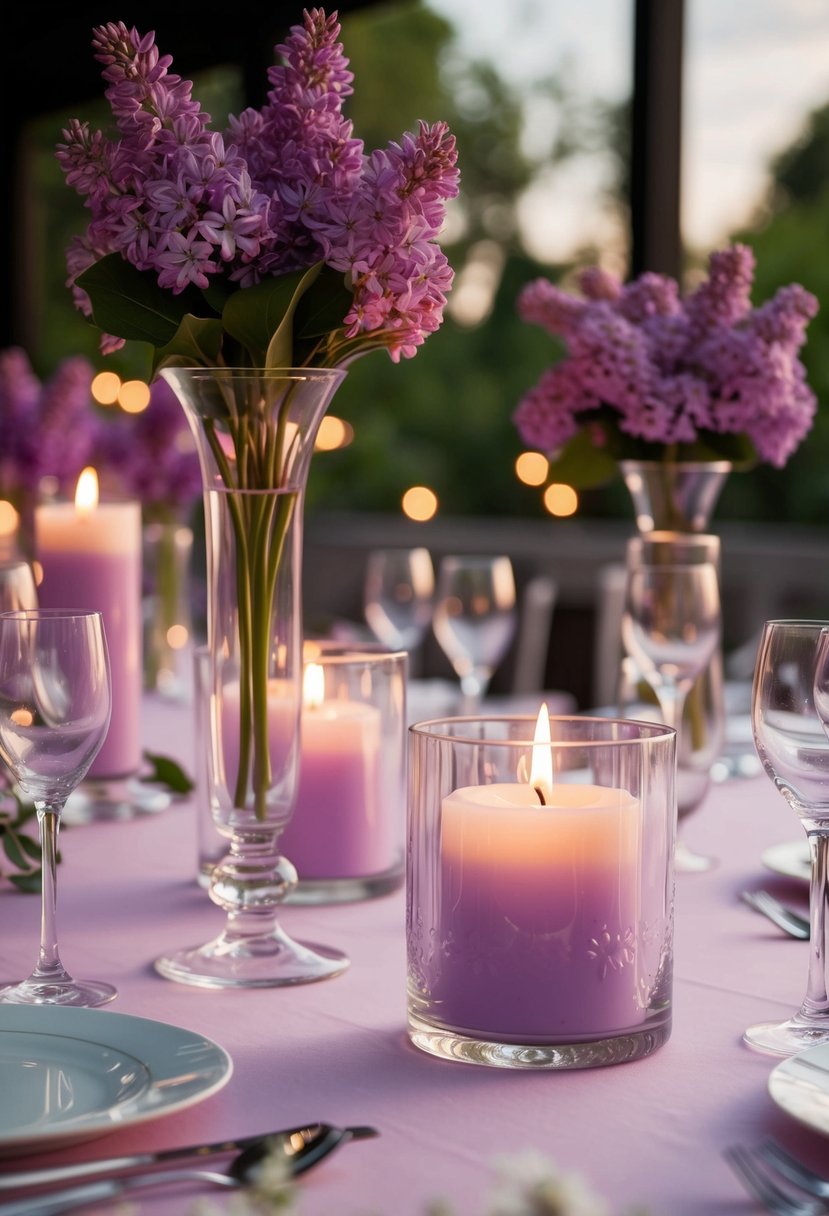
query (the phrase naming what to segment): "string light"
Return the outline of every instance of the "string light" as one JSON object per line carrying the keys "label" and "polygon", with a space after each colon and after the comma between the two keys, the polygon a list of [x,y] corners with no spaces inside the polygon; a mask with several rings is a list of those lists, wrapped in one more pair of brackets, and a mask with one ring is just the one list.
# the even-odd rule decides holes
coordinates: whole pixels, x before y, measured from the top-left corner
{"label": "string light", "polygon": [[558,517],[565,517],[573,515],[578,510],[578,496],[573,487],[563,483],[551,483],[545,491],[543,496],[544,506],[551,515]]}

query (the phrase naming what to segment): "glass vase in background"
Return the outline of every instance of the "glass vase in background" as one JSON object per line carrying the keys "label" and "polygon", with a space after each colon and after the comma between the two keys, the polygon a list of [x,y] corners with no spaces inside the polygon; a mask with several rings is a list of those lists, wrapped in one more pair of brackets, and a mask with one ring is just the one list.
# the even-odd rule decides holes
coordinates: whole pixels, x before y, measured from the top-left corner
{"label": "glass vase in background", "polygon": [[179,396],[197,445],[204,484],[208,592],[207,625],[210,662],[208,784],[212,816],[229,848],[211,874],[209,896],[228,915],[225,930],[209,943],[163,955],[155,966],[166,978],[208,987],[272,986],[305,982],[340,973],[349,963],[341,951],[295,942],[280,927],[276,911],[297,882],[296,869],[280,852],[280,836],[293,811],[297,788],[302,687],[301,564],[304,495],[317,429],[345,372],[327,369],[280,369],[168,368],[163,374]]}
{"label": "glass vase in background", "polygon": [[[720,570],[720,539],[710,532],[711,520],[720,494],[733,467],[729,461],[693,462],[650,461],[621,461],[620,470],[632,500],[638,535],[628,544],[626,564],[639,561],[646,550],[648,562],[659,561],[671,564],[710,560]],[[725,703],[722,646],[720,642],[705,669],[696,678],[687,698],[683,720],[683,747],[678,751],[677,798],[679,816],[682,820],[701,804],[711,784],[711,770],[720,755],[725,739]],[[617,710],[624,715],[649,714],[656,706],[656,699],[632,657],[622,654],[617,699]],[[691,872],[709,869],[714,861],[696,854],[682,840],[677,843],[677,872]]]}
{"label": "glass vase in background", "polygon": [[144,591],[144,678],[145,688],[171,700],[182,700],[188,695],[191,685],[192,643],[193,635],[190,576],[194,532],[188,525],[172,521],[150,521],[143,528]]}

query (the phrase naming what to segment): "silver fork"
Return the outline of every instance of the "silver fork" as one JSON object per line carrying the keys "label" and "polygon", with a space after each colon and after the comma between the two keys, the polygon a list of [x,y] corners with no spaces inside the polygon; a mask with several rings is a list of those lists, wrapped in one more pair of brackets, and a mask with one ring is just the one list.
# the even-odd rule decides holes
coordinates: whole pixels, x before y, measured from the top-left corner
{"label": "silver fork", "polygon": [[829,1180],[819,1175],[790,1154],[783,1147],[773,1140],[767,1140],[757,1146],[756,1154],[785,1177],[812,1195],[825,1200],[829,1200]]}
{"label": "silver fork", "polygon": [[741,894],[741,898],[750,906],[765,916],[791,936],[801,940],[808,940],[810,933],[810,920],[783,904],[766,890],[761,889],[754,891],[745,890]]}
{"label": "silver fork", "polygon": [[752,1150],[741,1146],[733,1146],[724,1150],[724,1156],[748,1189],[772,1216],[827,1216],[829,1207],[823,1200],[802,1191],[797,1192],[789,1187],[785,1189],[777,1181],[765,1158]]}

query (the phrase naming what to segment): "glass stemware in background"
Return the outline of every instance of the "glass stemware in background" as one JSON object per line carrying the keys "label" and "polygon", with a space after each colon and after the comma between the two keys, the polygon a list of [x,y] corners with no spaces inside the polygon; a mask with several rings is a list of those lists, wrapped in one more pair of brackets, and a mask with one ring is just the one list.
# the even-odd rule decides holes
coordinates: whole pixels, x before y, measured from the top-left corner
{"label": "glass stemware in background", "polygon": [[743,1037],[750,1046],[775,1055],[789,1055],[829,1041],[829,996],[827,992],[827,902],[829,895],[829,741],[823,722],[829,702],[829,655],[826,638],[829,621],[772,620],[764,624],[755,669],[752,696],[752,722],[755,744],[764,770],[800,820],[808,836],[811,865],[810,906],[811,923],[810,950],[806,994],[798,1011],[783,1023],[762,1023],[748,1027]]}
{"label": "glass stemware in background", "polygon": [[38,605],[37,592],[33,572],[29,563],[21,559],[0,562],[0,612],[7,612],[36,609]]}
{"label": "glass stemware in background", "polygon": [[39,960],[27,980],[0,988],[0,1003],[88,1006],[104,1004],[116,995],[116,988],[103,982],[74,980],[59,958],[56,910],[56,863],[60,816],[68,796],[82,780],[105,739],[111,712],[109,661],[100,612],[66,612],[51,610],[30,610],[0,614],[0,753],[20,789],[36,806],[42,849],[42,906]]}
{"label": "glass stemware in background", "polygon": [[465,713],[475,713],[487,691],[493,674],[512,641],[516,626],[516,594],[512,564],[507,556],[453,556],[444,557],[440,565],[433,620],[433,632],[460,680]]}
{"label": "glass stemware in background", "polygon": [[412,654],[420,646],[431,622],[434,591],[434,569],[429,551],[423,547],[409,549],[380,549],[368,553],[364,593],[364,609],[366,621],[379,642],[393,650],[405,650]]}
{"label": "glass stemware in background", "polygon": [[[629,568],[622,631],[626,651],[636,660],[643,675],[656,695],[664,723],[677,731],[678,778],[681,764],[683,779],[707,782],[713,756],[704,761],[708,768],[696,775],[689,763],[693,722],[683,722],[686,700],[696,678],[711,660],[719,641],[721,620],[718,574],[713,563],[660,564],[644,564]],[[676,864],[678,870],[700,870],[710,868],[712,861],[692,853],[677,841]],[[689,810],[698,805],[699,800],[690,799]]]}

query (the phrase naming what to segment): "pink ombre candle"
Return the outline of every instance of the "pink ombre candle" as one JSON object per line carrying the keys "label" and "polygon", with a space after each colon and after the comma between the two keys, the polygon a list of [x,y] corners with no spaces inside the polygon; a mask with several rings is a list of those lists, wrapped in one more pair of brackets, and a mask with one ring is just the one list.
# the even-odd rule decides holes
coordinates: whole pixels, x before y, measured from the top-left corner
{"label": "pink ombre candle", "polygon": [[[281,837],[280,850],[296,866],[300,879],[326,879],[359,877],[384,872],[394,861],[389,809],[385,804],[380,765],[381,720],[379,711],[371,705],[344,699],[325,699],[322,666],[308,663],[301,726],[301,755],[298,794],[293,815]],[[316,688],[309,692],[309,676],[311,685],[317,678]]]}
{"label": "pink ombre candle", "polygon": [[108,735],[89,772],[90,777],[117,778],[136,772],[141,760],[140,715],[142,689],[141,564],[141,508],[138,502],[98,502],[98,486],[94,470],[84,470],[79,480],[75,503],[46,503],[35,510],[35,551],[43,576],[37,592],[41,608],[98,610],[102,613],[111,666],[112,714]]}
{"label": "pink ombre candle", "polygon": [[447,956],[432,985],[433,1009],[443,1023],[485,1037],[522,1039],[532,1034],[553,1039],[615,1032],[644,1020],[633,957],[639,922],[641,805],[628,791],[585,784],[555,784],[544,806],[531,784],[500,784],[458,788],[442,800],[440,836],[440,907],[436,936]]}

